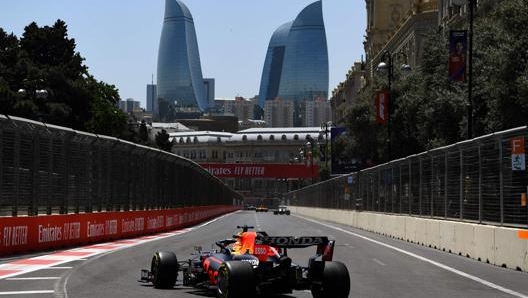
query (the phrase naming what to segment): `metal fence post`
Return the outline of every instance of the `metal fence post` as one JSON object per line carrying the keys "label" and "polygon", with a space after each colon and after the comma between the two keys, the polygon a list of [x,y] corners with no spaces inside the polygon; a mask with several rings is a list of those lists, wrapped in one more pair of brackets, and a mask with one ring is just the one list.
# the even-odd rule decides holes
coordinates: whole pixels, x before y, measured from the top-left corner
{"label": "metal fence post", "polygon": [[499,185],[500,191],[499,189],[500,195],[500,224],[503,225],[504,223],[504,188],[503,167],[503,140],[502,136],[499,136],[498,140],[499,156]]}
{"label": "metal fence post", "polygon": [[479,219],[479,223],[482,223],[483,204],[482,197],[482,169],[481,162],[482,164],[481,151],[481,142],[477,140],[478,154],[478,170],[479,174],[478,181],[479,181],[478,186],[478,191],[479,211],[479,216],[478,214]]}
{"label": "metal fence post", "polygon": [[463,153],[461,149],[459,149],[459,154],[460,158],[459,161],[460,165],[459,180],[460,190],[460,194],[459,201],[460,199],[459,212],[459,219],[462,220],[463,218],[463,214],[464,210],[463,205],[464,197],[463,199],[464,193],[464,178],[463,171],[464,173],[463,160]]}

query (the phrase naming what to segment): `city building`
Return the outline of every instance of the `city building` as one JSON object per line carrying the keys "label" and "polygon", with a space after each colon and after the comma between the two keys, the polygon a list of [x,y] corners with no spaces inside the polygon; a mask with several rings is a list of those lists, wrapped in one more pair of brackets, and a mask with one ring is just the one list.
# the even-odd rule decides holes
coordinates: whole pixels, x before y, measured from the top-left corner
{"label": "city building", "polygon": [[208,111],[212,109],[214,109],[215,103],[214,104],[215,96],[215,79],[213,78],[205,78],[204,81],[205,93],[205,97],[207,101],[208,105]]}
{"label": "city building", "polygon": [[263,68],[259,93],[259,107],[264,108],[266,101],[278,99],[295,102],[293,120],[293,126],[302,126],[302,107],[301,103],[307,101],[313,101],[318,98],[328,99],[329,72],[327,43],[322,11],[322,1],[316,1],[303,9],[298,15],[293,22],[289,22],[282,25],[274,32],[270,40]]}
{"label": "city building", "polygon": [[157,76],[157,92],[160,120],[170,120],[187,113],[197,115],[208,110],[209,104],[201,68],[198,46],[193,18],[187,7],[180,0],[165,0],[165,11],[158,53]]}
{"label": "city building", "polygon": [[155,117],[159,116],[159,112],[157,98],[157,85],[153,84],[147,84],[146,93],[146,111],[150,113]]}
{"label": "city building", "polygon": [[141,109],[139,101],[135,101],[133,98],[129,98],[125,100],[126,101],[120,100],[118,104],[119,105],[119,109],[126,113],[132,113],[137,110],[139,110]]}
{"label": "city building", "polygon": [[366,68],[367,73],[371,78],[374,74],[378,64],[383,60],[388,59],[384,55],[390,54],[395,65],[407,64],[413,69],[417,69],[421,66],[424,44],[430,30],[438,27],[438,0],[366,0],[367,8],[367,32],[366,39],[364,43],[367,57]]}
{"label": "city building", "polygon": [[332,92],[332,96],[330,100],[331,103],[332,117],[334,123],[342,125],[346,123],[346,117],[350,108],[356,103],[362,89],[366,84],[366,78],[365,63],[362,61],[356,61],[346,75],[346,79],[337,86]]}
{"label": "city building", "polygon": [[173,144],[172,151],[176,154],[191,159],[199,164],[239,192],[244,193],[245,197],[249,202],[270,199],[278,202],[284,192],[317,182],[321,163],[318,152],[325,142],[324,132],[318,127],[282,127],[280,128],[251,128],[232,133],[213,131],[199,131],[173,132],[169,133],[170,139]]}
{"label": "city building", "polygon": [[266,100],[264,107],[264,120],[268,127],[293,127],[294,119],[294,101],[286,101],[278,98],[274,100]]}

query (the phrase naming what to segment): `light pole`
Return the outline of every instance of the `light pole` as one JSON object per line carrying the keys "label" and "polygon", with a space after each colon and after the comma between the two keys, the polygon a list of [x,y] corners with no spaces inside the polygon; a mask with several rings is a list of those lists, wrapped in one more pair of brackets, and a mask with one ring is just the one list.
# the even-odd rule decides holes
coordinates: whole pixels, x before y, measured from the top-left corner
{"label": "light pole", "polygon": [[467,74],[468,80],[468,92],[467,115],[467,138],[472,140],[473,134],[473,109],[472,92],[473,82],[472,67],[473,45],[473,35],[474,9],[476,4],[476,0],[453,0],[454,5],[463,5],[468,4],[469,13],[468,52],[468,70]]}
{"label": "light pole", "polygon": [[321,125],[321,130],[324,132],[325,136],[325,145],[324,149],[325,163],[325,169],[328,170],[328,133],[330,132],[329,127],[330,127],[329,122],[322,122]]}
{"label": "light pole", "polygon": [[472,69],[472,63],[473,41],[473,15],[475,3],[476,0],[469,0],[469,31],[468,54],[468,113],[467,117],[468,117],[467,129],[468,139],[472,139],[473,135],[473,116],[472,87],[473,80]]}
{"label": "light pole", "polygon": [[[387,161],[390,161],[392,157],[391,154],[391,118],[393,103],[393,98],[392,94],[391,85],[393,78],[393,59],[393,53],[387,50],[382,53],[381,61],[378,65],[376,71],[381,74],[387,73],[388,87],[388,101],[387,124]],[[402,64],[400,68],[402,73],[407,73],[411,71],[411,67],[407,64]],[[404,54],[402,53],[396,53],[399,54]],[[386,60],[388,62],[383,62]]]}
{"label": "light pole", "polygon": [[[48,97],[48,91],[45,89],[37,89],[33,90],[30,90],[29,94],[30,96],[33,100],[38,99],[44,99]],[[19,96],[23,98],[27,98],[28,94],[28,90],[22,88],[17,91],[17,92]],[[35,116],[38,116],[40,122],[44,122],[43,121],[42,117],[46,115],[39,110],[38,114]],[[35,104],[39,105],[38,103]]]}
{"label": "light pole", "polygon": [[309,141],[307,141],[306,146],[306,152],[308,159],[309,163],[310,161],[311,173],[311,184],[315,183],[314,182],[313,161],[313,151],[314,143]]}

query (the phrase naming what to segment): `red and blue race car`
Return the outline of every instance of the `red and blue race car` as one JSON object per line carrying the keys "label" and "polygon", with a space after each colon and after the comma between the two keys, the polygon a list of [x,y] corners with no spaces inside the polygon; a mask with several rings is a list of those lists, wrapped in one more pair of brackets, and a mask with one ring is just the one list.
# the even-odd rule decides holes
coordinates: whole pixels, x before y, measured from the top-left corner
{"label": "red and blue race car", "polygon": [[[246,226],[237,226],[243,230],[232,238],[215,242],[219,248],[209,252],[205,252],[198,248],[196,253],[186,261],[179,262],[174,252],[160,251],[156,252],[152,258],[150,270],[141,270],[141,282],[152,282],[155,288],[173,288],[177,282],[178,272],[182,272],[182,285],[216,291],[217,297],[226,298],[253,297],[258,294],[263,295],[288,294],[296,290],[311,290],[313,298],[347,298],[350,290],[350,280],[348,271],[344,263],[332,261],[335,241],[323,236],[270,236],[264,231],[249,231],[254,227]],[[316,245],[316,253],[309,259],[307,267],[295,264],[286,252],[291,248],[304,248]]]}

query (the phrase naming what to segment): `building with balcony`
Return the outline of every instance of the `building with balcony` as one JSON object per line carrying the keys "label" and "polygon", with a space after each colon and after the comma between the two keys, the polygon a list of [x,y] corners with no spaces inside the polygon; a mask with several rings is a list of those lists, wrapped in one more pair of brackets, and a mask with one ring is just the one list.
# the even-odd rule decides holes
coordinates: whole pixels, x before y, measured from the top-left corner
{"label": "building with balcony", "polygon": [[192,160],[203,166],[236,190],[243,193],[249,201],[261,199],[279,199],[281,195],[289,190],[313,183],[318,179],[320,164],[318,151],[325,141],[324,134],[319,127],[304,127],[300,128],[283,127],[279,128],[251,128],[232,133],[212,131],[201,131],[169,132],[170,139],[173,144],[172,152]]}
{"label": "building with balcony", "polygon": [[382,56],[387,52],[392,54],[395,65],[405,64],[409,65],[412,69],[420,68],[422,59],[425,39],[430,31],[438,27],[438,0],[366,0],[367,6],[367,32],[366,39],[364,43],[367,57],[366,66],[367,74],[369,78],[373,76],[377,66],[381,61]]}
{"label": "building with balcony", "polygon": [[345,81],[341,82],[332,92],[332,96],[330,100],[331,103],[332,117],[334,124],[345,124],[349,109],[355,104],[362,89],[366,84],[366,80],[365,61],[356,61],[347,73]]}

